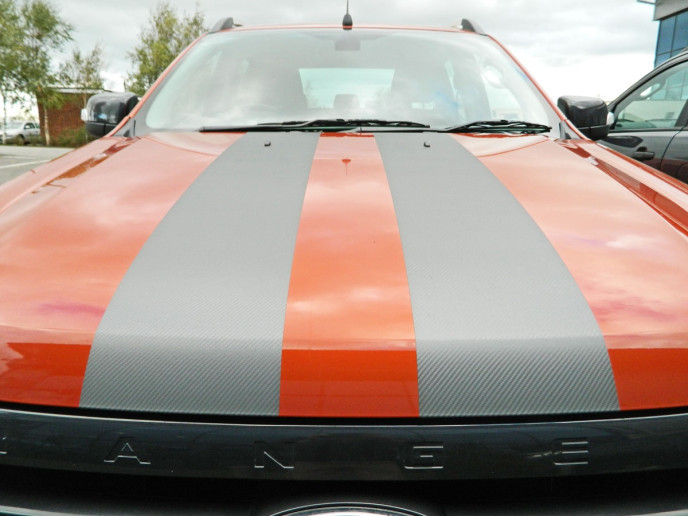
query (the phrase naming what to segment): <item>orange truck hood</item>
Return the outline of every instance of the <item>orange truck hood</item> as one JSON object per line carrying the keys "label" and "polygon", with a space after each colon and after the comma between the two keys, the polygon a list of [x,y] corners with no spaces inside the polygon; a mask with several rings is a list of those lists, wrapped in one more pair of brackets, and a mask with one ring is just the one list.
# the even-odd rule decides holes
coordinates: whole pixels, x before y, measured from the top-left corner
{"label": "orange truck hood", "polygon": [[[688,406],[688,192],[685,187],[588,141],[552,141],[543,136],[394,134],[372,135],[175,134],[159,132],[140,139],[103,138],[0,187],[0,399],[9,403],[115,410],[274,416],[356,417],[447,417],[602,412]],[[581,336],[557,330],[572,290],[574,310],[592,329]],[[474,182],[458,183],[444,156],[455,153],[470,164]],[[461,328],[495,328],[494,332],[454,334],[451,311],[464,315],[482,304],[495,310],[476,310]],[[588,404],[584,388],[590,374],[603,394]],[[452,211],[479,205],[465,213],[465,225],[451,223]],[[544,252],[545,273],[524,257]],[[448,184],[433,182],[430,172],[445,167]],[[497,199],[514,199],[509,213],[489,195],[499,189]],[[283,167],[300,170],[293,181],[279,174]],[[265,178],[247,175],[231,179],[254,166]],[[539,273],[565,279],[563,290]],[[233,187],[248,184],[251,199]],[[480,278],[499,278],[482,289]],[[552,299],[533,299],[540,288]],[[502,278],[499,263],[513,271]],[[244,399],[236,405],[226,404],[226,398]],[[180,227],[186,241],[173,239]],[[187,214],[202,211],[197,223]],[[583,357],[576,348],[595,349]]]}

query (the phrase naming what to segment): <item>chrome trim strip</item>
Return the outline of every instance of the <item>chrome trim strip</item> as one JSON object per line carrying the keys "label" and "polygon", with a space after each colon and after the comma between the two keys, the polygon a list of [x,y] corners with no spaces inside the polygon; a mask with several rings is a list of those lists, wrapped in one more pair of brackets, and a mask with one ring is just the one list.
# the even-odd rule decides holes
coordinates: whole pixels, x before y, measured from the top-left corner
{"label": "chrome trim strip", "polygon": [[545,477],[645,471],[688,467],[688,414],[556,422],[419,425],[407,424],[259,424],[162,421],[46,414],[16,410],[0,409],[0,464],[52,469],[123,474],[294,480],[422,480]]}

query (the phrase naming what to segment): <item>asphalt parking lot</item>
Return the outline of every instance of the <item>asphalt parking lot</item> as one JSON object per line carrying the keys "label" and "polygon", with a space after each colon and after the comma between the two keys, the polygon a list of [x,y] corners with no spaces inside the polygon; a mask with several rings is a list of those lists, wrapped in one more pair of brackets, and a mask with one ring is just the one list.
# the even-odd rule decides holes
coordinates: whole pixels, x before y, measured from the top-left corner
{"label": "asphalt parking lot", "polygon": [[1,184],[17,176],[72,150],[69,148],[59,148],[36,146],[17,146],[8,145],[4,146],[0,146],[0,184]]}

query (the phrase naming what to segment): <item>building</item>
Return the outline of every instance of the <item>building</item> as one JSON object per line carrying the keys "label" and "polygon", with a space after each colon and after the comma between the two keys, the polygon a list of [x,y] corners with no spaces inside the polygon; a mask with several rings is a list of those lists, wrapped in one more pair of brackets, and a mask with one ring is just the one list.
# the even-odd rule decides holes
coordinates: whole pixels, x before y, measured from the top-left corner
{"label": "building", "polygon": [[40,102],[38,107],[41,130],[41,139],[49,145],[76,146],[87,142],[87,138],[84,128],[84,123],[81,119],[81,109],[85,107],[88,98],[94,94],[102,92],[100,90],[78,89],[57,89],[63,100],[59,108],[45,108]]}
{"label": "building", "polygon": [[650,0],[638,0],[644,3],[654,4],[654,20],[660,22],[657,41],[655,57],[655,66],[676,55],[688,46],[688,0],[655,0],[654,2]]}

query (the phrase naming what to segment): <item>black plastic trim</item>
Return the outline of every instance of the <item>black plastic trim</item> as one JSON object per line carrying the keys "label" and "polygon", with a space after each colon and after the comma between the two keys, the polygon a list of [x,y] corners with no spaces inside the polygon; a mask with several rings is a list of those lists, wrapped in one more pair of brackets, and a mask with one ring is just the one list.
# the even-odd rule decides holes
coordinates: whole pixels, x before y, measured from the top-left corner
{"label": "black plastic trim", "polygon": [[27,411],[0,409],[0,464],[39,468],[108,473],[191,477],[299,480],[424,480],[547,477],[631,472],[688,467],[688,414],[658,416],[553,422],[427,425],[421,424],[255,424],[165,421],[49,414]]}
{"label": "black plastic trim", "polygon": [[465,31],[473,32],[482,35],[487,35],[478,24],[471,20],[465,18],[461,20],[460,28]]}
{"label": "black plastic trim", "polygon": [[233,17],[229,17],[218,20],[215,24],[210,30],[209,33],[213,33],[228,29],[232,29],[237,26],[234,21]]}
{"label": "black plastic trim", "polygon": [[686,514],[688,510],[688,469],[615,475],[509,480],[482,480],[410,482],[282,482],[255,480],[200,479],[70,472],[0,466],[0,514],[70,515],[80,514],[117,515],[190,515],[272,516],[298,507],[338,503],[361,504],[398,507],[428,516],[491,515],[529,516],[550,514],[588,516],[631,514],[638,515],[664,513]]}

